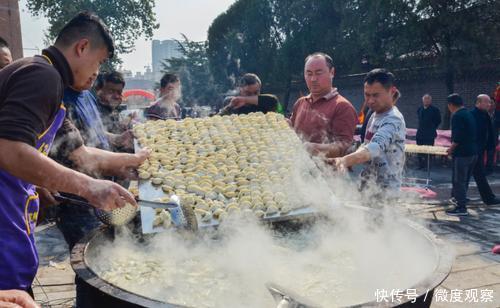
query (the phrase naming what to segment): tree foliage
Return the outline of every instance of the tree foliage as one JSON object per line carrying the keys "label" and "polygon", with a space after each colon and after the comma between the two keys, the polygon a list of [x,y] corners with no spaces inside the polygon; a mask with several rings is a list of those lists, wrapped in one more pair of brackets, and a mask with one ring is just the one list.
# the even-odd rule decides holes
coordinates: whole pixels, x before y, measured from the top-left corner
{"label": "tree foliage", "polygon": [[245,72],[254,72],[261,75],[263,82],[281,88],[286,92],[293,80],[301,80],[304,59],[306,55],[316,51],[323,51],[333,56],[337,70],[341,74],[362,73],[373,67],[386,67],[392,69],[426,66],[437,72],[443,72],[449,92],[453,92],[455,75],[462,73],[469,67],[500,58],[500,2],[496,0],[321,0],[314,1],[298,0],[237,0],[229,9],[214,20],[208,32],[208,57],[217,83],[224,87],[231,87],[231,80]]}
{"label": "tree foliage", "polygon": [[210,60],[210,66],[216,79],[225,87],[230,87],[237,77],[244,73],[249,72],[256,73],[265,78],[271,73],[274,65],[274,59],[273,52],[277,49],[273,38],[272,29],[274,18],[268,0],[247,0],[245,1],[236,1],[227,11],[216,18],[213,22],[209,29],[208,36],[208,56]]}
{"label": "tree foliage", "polygon": [[163,61],[163,72],[175,73],[179,75],[181,81],[183,101],[186,106],[207,105],[216,105],[220,100],[218,88],[215,85],[209,65],[207,53],[207,47],[208,43],[206,41],[200,42],[191,41],[183,34],[184,41],[179,42],[179,47],[183,56],[179,58],[174,58]]}
{"label": "tree foliage", "polygon": [[27,0],[27,6],[30,12],[36,16],[42,15],[48,19],[50,25],[47,34],[48,41],[53,41],[64,25],[79,12],[83,10],[91,11],[97,14],[105,23],[109,28],[112,35],[114,37],[118,53],[130,53],[133,49],[135,40],[143,34],[146,38],[152,38],[153,34],[153,30],[160,26],[156,23],[156,17],[153,9],[155,4],[155,0],[78,0],[74,1],[60,0]]}

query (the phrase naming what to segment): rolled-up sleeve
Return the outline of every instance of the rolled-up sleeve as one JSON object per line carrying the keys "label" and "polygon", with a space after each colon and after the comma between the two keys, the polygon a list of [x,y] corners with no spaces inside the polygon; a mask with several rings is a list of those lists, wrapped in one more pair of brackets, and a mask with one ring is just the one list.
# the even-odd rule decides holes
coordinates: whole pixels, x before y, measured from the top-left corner
{"label": "rolled-up sleeve", "polygon": [[396,135],[396,133],[399,129],[398,125],[402,124],[397,121],[387,121],[383,123],[378,129],[373,136],[371,141],[367,144],[363,146],[369,151],[371,158],[375,158],[380,157],[382,153],[386,150],[393,141]]}

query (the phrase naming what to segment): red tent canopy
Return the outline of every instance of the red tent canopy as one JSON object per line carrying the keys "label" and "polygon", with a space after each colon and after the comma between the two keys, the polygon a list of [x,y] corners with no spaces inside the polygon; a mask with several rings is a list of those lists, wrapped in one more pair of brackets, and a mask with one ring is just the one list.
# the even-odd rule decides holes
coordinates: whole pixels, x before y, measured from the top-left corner
{"label": "red tent canopy", "polygon": [[130,96],[142,96],[150,100],[155,100],[155,96],[154,93],[145,90],[139,89],[132,89],[130,90],[125,90],[123,93],[123,97],[126,98]]}

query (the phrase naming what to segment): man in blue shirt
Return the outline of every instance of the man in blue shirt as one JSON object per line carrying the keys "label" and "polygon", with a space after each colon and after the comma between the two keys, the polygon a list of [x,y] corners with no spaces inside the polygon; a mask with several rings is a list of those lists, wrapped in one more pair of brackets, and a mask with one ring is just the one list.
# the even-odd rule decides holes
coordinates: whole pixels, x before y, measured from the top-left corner
{"label": "man in blue shirt", "polygon": [[74,89],[69,87],[65,89],[63,101],[67,110],[68,116],[78,129],[83,138],[85,145],[98,148],[104,150],[109,150],[111,149],[106,132],[97,107],[96,99],[88,89],[91,87],[94,80],[93,79],[86,89]]}

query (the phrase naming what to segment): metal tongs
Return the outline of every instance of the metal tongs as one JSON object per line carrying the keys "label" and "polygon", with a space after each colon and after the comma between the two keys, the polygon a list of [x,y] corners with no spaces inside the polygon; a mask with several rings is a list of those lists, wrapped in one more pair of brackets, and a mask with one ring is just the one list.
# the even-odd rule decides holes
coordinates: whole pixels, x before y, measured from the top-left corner
{"label": "metal tongs", "polygon": [[291,291],[284,288],[274,283],[268,282],[270,283],[266,283],[266,287],[270,292],[277,304],[276,308],[316,308],[320,307],[320,306],[309,301],[305,299]]}

